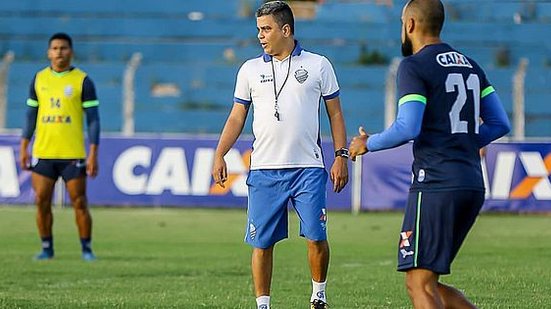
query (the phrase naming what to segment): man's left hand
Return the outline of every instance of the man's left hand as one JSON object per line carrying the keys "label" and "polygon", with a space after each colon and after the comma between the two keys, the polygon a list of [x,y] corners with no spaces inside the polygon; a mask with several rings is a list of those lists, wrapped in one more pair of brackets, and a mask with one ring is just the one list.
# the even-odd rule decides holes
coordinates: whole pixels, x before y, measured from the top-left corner
{"label": "man's left hand", "polygon": [[348,173],[347,158],[339,156],[338,155],[335,159],[330,172],[330,178],[333,183],[333,190],[338,193],[341,192],[348,182],[348,177],[349,179]]}
{"label": "man's left hand", "polygon": [[87,158],[86,167],[86,171],[88,176],[92,178],[95,178],[98,174],[98,164],[96,156],[91,155]]}

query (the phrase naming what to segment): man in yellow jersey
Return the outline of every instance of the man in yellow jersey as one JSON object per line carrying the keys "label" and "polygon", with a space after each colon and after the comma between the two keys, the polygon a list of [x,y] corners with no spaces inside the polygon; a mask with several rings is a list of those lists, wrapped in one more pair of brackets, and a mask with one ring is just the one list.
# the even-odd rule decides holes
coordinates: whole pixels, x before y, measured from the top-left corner
{"label": "man in yellow jersey", "polygon": [[[42,243],[42,250],[35,258],[39,260],[53,259],[54,255],[52,228],[53,220],[51,204],[55,183],[60,176],[64,181],[74,209],[82,248],[82,258],[86,261],[96,260],[91,248],[92,220],[87,206],[86,187],[86,176],[95,177],[98,172],[97,155],[98,151],[100,127],[97,98],[94,84],[87,74],[71,65],[73,51],[71,37],[64,33],[56,33],[50,38],[47,54],[50,61],[50,66],[38,72],[31,83],[27,105],[26,124],[24,128],[20,146],[20,164],[23,169],[32,171],[32,186],[35,192],[35,199],[37,207],[37,224]],[[83,129],[84,113],[86,117],[90,147],[88,157],[86,153]],[[36,131],[31,157],[28,151],[28,146],[35,131]]]}

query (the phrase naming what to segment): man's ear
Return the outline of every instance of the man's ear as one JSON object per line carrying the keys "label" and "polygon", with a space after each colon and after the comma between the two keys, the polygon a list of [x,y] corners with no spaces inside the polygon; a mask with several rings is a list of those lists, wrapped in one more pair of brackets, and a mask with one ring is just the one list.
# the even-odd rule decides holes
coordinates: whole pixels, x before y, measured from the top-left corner
{"label": "man's ear", "polygon": [[291,36],[292,32],[291,34],[291,28],[289,24],[285,24],[282,28],[283,33],[285,37],[287,37]]}
{"label": "man's ear", "polygon": [[406,21],[406,31],[408,34],[412,34],[415,29],[416,25],[415,20],[412,18],[408,18]]}

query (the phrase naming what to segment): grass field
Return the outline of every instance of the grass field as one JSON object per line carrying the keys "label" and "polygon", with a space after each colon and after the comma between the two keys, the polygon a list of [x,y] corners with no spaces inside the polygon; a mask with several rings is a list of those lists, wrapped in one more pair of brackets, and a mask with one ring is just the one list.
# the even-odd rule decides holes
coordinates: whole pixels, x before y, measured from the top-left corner
{"label": "grass field", "polygon": [[[39,248],[33,208],[0,207],[0,308],[255,308],[249,267],[250,248],[242,242],[246,215],[244,210],[154,209],[93,209],[94,227],[94,248],[99,259],[95,262],[87,263],[80,260],[80,249],[72,212],[68,209],[56,210],[54,227],[56,259],[40,263],[31,259]],[[480,308],[551,308],[551,216],[482,215],[455,262],[451,276],[444,277],[444,281],[460,287]],[[331,308],[410,308],[403,284],[403,276],[395,271],[396,247],[402,214],[398,213],[364,213],[358,216],[334,212],[329,214],[329,231],[332,255],[327,293]],[[293,213],[289,239],[276,245],[272,298],[272,308],[307,308],[311,287],[306,262],[305,243],[297,236],[298,225]]]}

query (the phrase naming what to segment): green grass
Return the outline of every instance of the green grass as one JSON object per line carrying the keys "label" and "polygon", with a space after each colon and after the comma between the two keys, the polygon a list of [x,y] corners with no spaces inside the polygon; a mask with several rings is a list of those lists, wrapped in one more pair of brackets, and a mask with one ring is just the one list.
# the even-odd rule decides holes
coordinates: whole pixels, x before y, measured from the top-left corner
{"label": "green grass", "polygon": [[[37,262],[32,260],[40,245],[35,227],[33,207],[0,207],[0,308],[254,308],[254,299],[249,265],[250,249],[243,241],[246,214],[244,210],[154,209],[93,209],[94,229],[94,249],[99,258],[94,264],[80,261],[80,249],[72,211],[68,209],[56,210],[54,228],[56,257],[53,261]],[[444,277],[444,281],[460,288],[481,308],[551,308],[551,216],[482,215],[478,221],[453,266],[452,275]],[[395,271],[397,244],[402,215],[398,213],[364,213],[358,216],[334,212],[329,214],[329,233],[332,253],[327,294],[332,308],[410,308],[403,284],[403,275]],[[275,308],[307,308],[311,286],[306,260],[305,242],[297,235],[298,225],[293,213],[289,238],[276,246],[271,305]]]}

